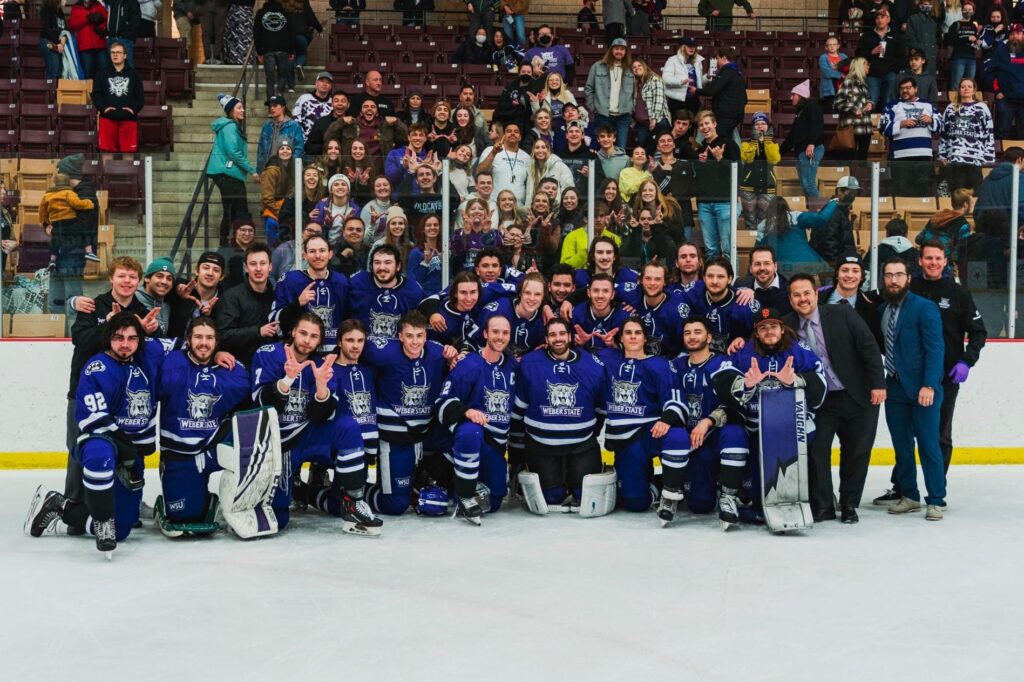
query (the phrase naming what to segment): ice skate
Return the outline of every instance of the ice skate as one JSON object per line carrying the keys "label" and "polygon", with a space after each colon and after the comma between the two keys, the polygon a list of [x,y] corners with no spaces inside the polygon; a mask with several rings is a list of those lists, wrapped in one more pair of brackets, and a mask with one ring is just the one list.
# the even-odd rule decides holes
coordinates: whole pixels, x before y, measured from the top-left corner
{"label": "ice skate", "polygon": [[60,517],[67,500],[63,495],[55,491],[46,491],[41,484],[34,494],[23,528],[24,532],[38,538],[44,534],[61,534],[67,532],[67,527]]}
{"label": "ice skate", "polygon": [[739,523],[738,501],[734,491],[723,488],[720,493],[719,500],[719,518],[721,527],[723,531],[727,531],[731,528]]}
{"label": "ice skate", "polygon": [[367,503],[363,499],[356,500],[346,493],[342,497],[341,505],[342,531],[355,535],[374,537],[380,537],[383,521],[375,516]]}
{"label": "ice skate", "polygon": [[108,560],[112,560],[112,552],[117,547],[115,522],[113,518],[105,521],[93,521],[97,549],[105,554]]}
{"label": "ice skate", "polygon": [[461,517],[470,523],[476,526],[481,526],[483,511],[476,496],[459,500],[456,511],[456,516]]}
{"label": "ice skate", "polygon": [[669,487],[664,487],[662,491],[658,508],[656,513],[661,522],[661,527],[667,527],[674,519],[678,504],[683,498],[682,492],[676,489]]}

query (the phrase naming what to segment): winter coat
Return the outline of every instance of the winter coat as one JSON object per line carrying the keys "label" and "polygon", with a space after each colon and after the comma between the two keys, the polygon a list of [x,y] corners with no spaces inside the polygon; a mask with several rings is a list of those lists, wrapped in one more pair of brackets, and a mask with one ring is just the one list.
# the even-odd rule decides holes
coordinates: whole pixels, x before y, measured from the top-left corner
{"label": "winter coat", "polygon": [[281,210],[286,197],[294,193],[294,183],[291,173],[282,168],[282,162],[276,158],[270,160],[262,172],[260,181],[261,187],[262,215],[266,217],[278,218],[281,214]]}
{"label": "winter coat", "polygon": [[911,277],[920,272],[919,253],[910,240],[902,236],[885,237],[878,245],[878,263],[882,265],[894,258],[904,262]]}
{"label": "winter coat", "polygon": [[108,29],[108,37],[123,37],[129,39],[133,39],[138,35],[141,23],[141,9],[138,0],[111,0],[109,4]]}
{"label": "winter coat", "polygon": [[[575,187],[575,183],[572,171],[568,167],[557,155],[551,154],[546,163],[544,170],[538,175],[541,179],[549,177],[557,180],[559,187],[558,194],[559,198],[563,192],[568,188]],[[526,196],[532,198],[535,190],[533,177],[533,173],[528,172],[526,180]]]}
{"label": "winter coat", "polygon": [[[833,109],[839,116],[838,127],[844,128],[853,126],[855,135],[870,135],[872,131],[871,113],[865,110],[866,105],[871,101],[869,89],[865,81],[847,77],[842,83],[833,103]],[[858,117],[854,112],[859,108],[862,114]]]}
{"label": "winter coat", "polygon": [[261,130],[257,151],[257,168],[263,169],[271,155],[276,152],[276,146],[283,137],[291,140],[293,148],[293,157],[302,158],[304,151],[304,140],[301,128],[295,120],[286,116],[284,120],[279,123],[272,120],[265,122]]}
{"label": "winter coat", "polygon": [[602,17],[604,25],[613,24],[625,24],[627,14],[631,16],[634,12],[630,0],[602,0]]}
{"label": "winter coat", "polygon": [[942,244],[947,260],[947,275],[951,270],[951,266],[960,260],[962,253],[962,245],[970,235],[971,229],[966,217],[959,210],[951,209],[943,209],[934,214],[925,227],[917,236],[915,240],[918,245],[922,246],[929,242],[938,242]]}
{"label": "winter coat", "polygon": [[[106,49],[106,32],[108,16],[107,9],[101,4],[97,2],[87,9],[83,2],[72,6],[67,24],[69,29],[74,32],[78,51],[86,50]],[[95,24],[89,20],[89,15],[99,15],[102,19],[99,24]]]}
{"label": "winter coat", "polygon": [[[587,108],[592,114],[610,116],[610,106],[611,80],[608,65],[601,60],[593,64],[589,72],[585,88]],[[621,82],[618,101],[618,115],[630,115],[634,109],[634,73],[623,64]]]}
{"label": "winter coat", "polygon": [[[665,65],[662,69],[662,75],[666,97],[676,101],[686,101],[692,97],[688,91],[688,86],[692,84],[699,89],[704,86],[704,56],[698,53],[695,56],[693,64],[688,65],[683,56],[678,52],[668,58]],[[695,83],[690,76],[689,66],[694,68]]]}
{"label": "winter coat", "polygon": [[993,56],[985,64],[985,71],[997,81],[994,87],[995,91],[1011,101],[1024,101],[1024,54],[1011,54],[1008,44],[998,44],[995,49]]}
{"label": "winter coat", "polygon": [[[841,82],[844,78],[843,73],[832,67],[827,53],[820,55],[818,61],[818,65],[820,74],[819,87],[819,98],[831,97],[836,95],[837,89],[836,82]],[[838,54],[840,61],[847,60],[847,55],[840,51]]]}
{"label": "winter coat", "polygon": [[809,244],[811,248],[827,261],[834,264],[843,254],[855,251],[855,245],[852,223],[848,206],[840,205],[837,199],[832,199],[820,212],[803,212],[797,223],[798,228],[811,229]]}
{"label": "winter coat", "polygon": [[207,175],[214,175],[223,174],[244,182],[248,176],[257,171],[248,160],[248,144],[246,138],[234,120],[222,115],[210,125],[215,133],[215,138],[212,151],[206,171]]}
{"label": "winter coat", "polygon": [[992,116],[985,102],[970,102],[960,106],[950,103],[943,113],[939,144],[939,158],[957,164],[978,166],[994,164],[995,160],[993,125]]}
{"label": "winter coat", "polygon": [[231,353],[241,362],[249,364],[257,349],[264,344],[273,341],[260,335],[260,328],[266,324],[275,299],[272,282],[264,293],[252,290],[248,282],[244,282],[228,289],[214,308],[214,317],[220,331],[219,348]]}
{"label": "winter coat", "polygon": [[[974,209],[975,222],[987,210],[996,210],[1003,211],[1007,218],[1007,223],[1010,225],[1012,189],[1012,163],[1004,162],[996,166],[982,182]],[[1018,180],[1018,225],[1024,224],[1024,172],[1020,172]]]}
{"label": "winter coat", "polygon": [[712,110],[719,124],[725,121],[742,122],[747,101],[746,92],[746,85],[740,73],[738,64],[731,62],[718,70],[717,75],[702,87],[697,90],[698,95],[712,97]]}
{"label": "winter coat", "polygon": [[897,25],[894,19],[892,25],[884,37],[886,44],[885,56],[872,55],[872,51],[879,45],[883,38],[871,27],[863,33],[857,45],[855,56],[864,58],[868,60],[870,76],[880,78],[892,73],[898,72],[906,63],[903,36],[892,27]]}
{"label": "winter coat", "polygon": [[913,14],[908,18],[904,41],[905,47],[908,51],[913,48],[923,52],[927,60],[925,67],[926,72],[933,74],[936,70],[938,55],[938,49],[941,37],[941,23],[929,14],[919,11]]}
{"label": "winter coat", "polygon": [[824,128],[824,117],[819,103],[815,100],[807,99],[799,106],[796,117],[790,130],[780,149],[781,153],[792,153],[798,156],[803,153],[808,145],[818,146],[823,144]]}
{"label": "winter coat", "polygon": [[773,170],[773,166],[781,161],[781,156],[778,143],[771,137],[765,137],[762,141],[751,140],[743,141],[740,148],[740,155],[742,163],[739,190],[759,194],[775,194],[776,180]]}

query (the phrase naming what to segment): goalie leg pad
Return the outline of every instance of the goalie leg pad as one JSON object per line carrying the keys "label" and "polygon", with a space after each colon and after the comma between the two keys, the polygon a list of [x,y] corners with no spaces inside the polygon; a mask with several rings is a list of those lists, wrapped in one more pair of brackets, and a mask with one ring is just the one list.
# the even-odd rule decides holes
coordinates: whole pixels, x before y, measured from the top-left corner
{"label": "goalie leg pad", "polygon": [[546,515],[549,510],[541,485],[539,474],[531,472],[520,471],[517,478],[527,509],[532,513],[540,515]]}
{"label": "goalie leg pad", "polygon": [[282,472],[282,455],[277,413],[274,407],[238,412],[233,418],[233,442],[219,445],[217,451],[218,464],[223,468],[219,489],[224,517],[233,532],[244,539],[278,533],[278,520],[270,504]]}
{"label": "goalie leg pad", "polygon": [[579,511],[579,515],[584,518],[589,518],[607,515],[614,510],[616,503],[617,476],[614,470],[597,474],[588,474],[583,478],[582,493]]}

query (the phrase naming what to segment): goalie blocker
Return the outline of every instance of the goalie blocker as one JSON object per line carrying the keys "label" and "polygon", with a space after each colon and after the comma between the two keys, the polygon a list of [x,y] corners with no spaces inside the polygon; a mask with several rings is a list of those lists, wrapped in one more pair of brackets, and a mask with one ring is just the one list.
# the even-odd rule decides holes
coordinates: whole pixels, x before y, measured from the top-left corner
{"label": "goalie blocker", "polygon": [[278,520],[270,504],[282,470],[282,454],[277,410],[272,406],[236,413],[232,419],[232,441],[217,445],[217,460],[223,471],[220,481],[219,492],[222,513],[231,530],[243,540],[278,533]]}

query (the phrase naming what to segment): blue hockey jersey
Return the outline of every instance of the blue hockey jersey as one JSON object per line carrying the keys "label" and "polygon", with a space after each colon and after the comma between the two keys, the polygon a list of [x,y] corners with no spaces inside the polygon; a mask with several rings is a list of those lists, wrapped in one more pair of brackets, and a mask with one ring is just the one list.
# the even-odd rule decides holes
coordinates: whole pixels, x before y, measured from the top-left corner
{"label": "blue hockey jersey", "polygon": [[[629,314],[617,304],[613,302],[610,313],[604,317],[595,317],[589,301],[574,306],[571,321],[573,328],[578,324],[585,332],[605,334],[615,329],[621,329],[622,325],[629,319]],[[583,348],[591,351],[607,348],[604,342],[599,339],[591,338]]]}
{"label": "blue hockey jersey", "polygon": [[653,306],[648,306],[645,296],[641,295],[635,308],[636,314],[642,320],[647,336],[647,349],[650,354],[674,358],[682,348],[682,338],[683,324],[691,316],[691,308],[681,293],[670,294],[666,292],[665,299]]}
{"label": "blue hockey jersey", "polygon": [[[642,292],[639,283],[639,276],[636,271],[626,267],[622,267],[616,272],[614,277],[615,299],[618,303],[635,307]],[[591,280],[591,276],[587,269],[576,269],[574,280],[576,290],[582,291],[588,288]]]}
{"label": "blue hockey jersey", "polygon": [[[287,395],[280,394],[275,383],[285,376],[284,367],[286,356],[283,343],[279,342],[262,346],[253,357],[251,382],[253,402],[258,406],[272,406],[277,408],[282,446],[284,450],[295,444],[303,430],[311,423],[322,423],[333,416],[336,406],[336,401],[332,394],[324,401],[316,400],[316,383],[311,366],[304,367],[296,378]],[[308,358],[319,366],[324,360],[315,353]]]}
{"label": "blue hockey jersey", "polygon": [[693,308],[697,307],[698,302],[704,296],[705,290],[705,285],[702,280],[698,279],[685,285],[678,282],[678,281],[667,283],[665,288],[667,292],[682,294],[686,302]]}
{"label": "blue hockey jersey", "polygon": [[371,272],[361,271],[354,274],[349,281],[350,300],[349,307],[349,317],[360,320],[366,326],[369,335],[385,338],[397,337],[399,319],[406,312],[417,308],[424,296],[421,286],[413,279],[400,275],[396,286],[392,288],[379,287]]}
{"label": "blue hockey jersey", "polygon": [[163,362],[158,382],[157,397],[160,404],[160,434],[162,451],[187,456],[194,456],[207,450],[222,421],[229,417],[249,396],[250,388],[248,372],[240,362],[231,370],[213,364],[199,365],[184,351],[171,352]]}
{"label": "blue hockey jersey", "polygon": [[467,350],[473,348],[480,331],[476,318],[480,315],[483,307],[479,303],[470,310],[465,312],[458,311],[451,300],[444,300],[440,306],[435,312],[445,318],[446,330],[440,333],[428,327],[428,338],[432,341],[443,344],[451,345],[461,350]]}
{"label": "blue hockey jersey", "polygon": [[540,307],[530,318],[521,318],[515,310],[518,300],[505,298],[486,304],[476,319],[477,330],[472,339],[473,346],[478,349],[484,347],[483,331],[486,327],[487,322],[491,317],[500,316],[509,320],[511,328],[510,340],[508,350],[517,358],[536,348],[544,342],[544,322]]}
{"label": "blue hockey jersey", "polygon": [[684,418],[682,406],[673,401],[674,376],[675,371],[667,359],[659,356],[650,356],[644,359],[626,359],[621,351],[611,351],[600,354],[605,366],[607,388],[606,395],[606,405],[605,442],[610,449],[624,446],[668,413],[674,413],[671,422],[683,424]]}
{"label": "blue hockey jersey", "polygon": [[757,390],[781,390],[786,388],[779,380],[773,377],[764,380],[752,389],[746,389],[742,383],[734,381],[737,376],[742,377],[751,366],[751,360],[756,358],[760,371],[779,372],[790,356],[794,357],[793,370],[807,382],[804,387],[806,404],[811,417],[824,400],[827,390],[826,380],[822,364],[816,354],[800,341],[767,357],[758,353],[756,343],[748,342],[741,350],[726,359],[712,375],[717,392],[723,399],[739,409],[743,417],[748,431],[756,431],[760,421],[756,396]]}
{"label": "blue hockey jersey", "polygon": [[511,447],[524,447],[531,441],[544,448],[570,448],[596,436],[600,429],[599,420],[603,420],[605,411],[605,378],[604,367],[598,359],[586,351],[573,348],[567,360],[556,360],[545,349],[533,351],[524,356],[520,363],[509,443]]}
{"label": "blue hockey jersey", "polygon": [[692,430],[702,419],[709,418],[714,410],[722,406],[722,402],[715,391],[712,377],[727,359],[725,356],[713,353],[701,364],[691,364],[689,356],[684,353],[673,360],[672,364],[676,372],[677,400],[685,406],[687,428]]}
{"label": "blue hockey jersey", "polygon": [[736,293],[730,290],[721,302],[712,302],[705,291],[691,311],[692,315],[702,315],[709,321],[711,328],[710,349],[715,353],[724,354],[733,340],[737,338],[749,338],[752,332],[755,316],[761,309],[761,304],[755,299],[745,306],[739,304],[736,300]]}
{"label": "blue hockey jersey", "polygon": [[515,391],[517,365],[514,359],[505,353],[499,363],[491,364],[478,353],[470,353],[457,364],[444,383],[437,404],[437,416],[439,421],[454,432],[456,426],[464,420],[465,411],[475,409],[487,414],[488,422],[483,428],[485,438],[495,449],[503,451],[506,445],[511,419],[511,409]]}
{"label": "blue hockey jersey", "polygon": [[346,318],[349,286],[347,278],[343,274],[331,271],[325,279],[315,280],[314,299],[301,308],[298,304],[298,299],[303,290],[314,280],[304,271],[294,270],[285,274],[275,288],[275,301],[269,317],[270,321],[279,321],[283,333],[287,333],[294,325],[295,318],[302,312],[310,312],[316,315],[324,322],[325,334],[319,349],[322,354],[335,348],[337,344],[337,331],[340,324]]}
{"label": "blue hockey jersey", "polygon": [[156,440],[156,407],[155,394],[158,384],[161,364],[165,355],[173,346],[173,340],[147,338],[140,341],[139,349],[129,362],[121,362],[105,352],[95,355],[86,362],[82,370],[76,392],[75,416],[81,433],[77,442],[82,442],[92,436],[105,436],[125,445],[134,445],[141,455],[154,452]]}
{"label": "blue hockey jersey", "polygon": [[443,345],[428,340],[418,358],[408,358],[398,340],[368,339],[361,360],[375,369],[376,387],[376,403],[379,433],[382,439],[391,443],[404,444],[420,440],[429,428],[433,410],[447,371],[447,362],[443,356]]}
{"label": "blue hockey jersey", "polygon": [[336,363],[330,387],[337,401],[336,416],[350,416],[359,424],[364,443],[364,450],[368,453],[373,454],[377,453],[379,436],[377,421],[374,383],[375,379],[374,374],[370,368],[362,364],[342,365]]}

